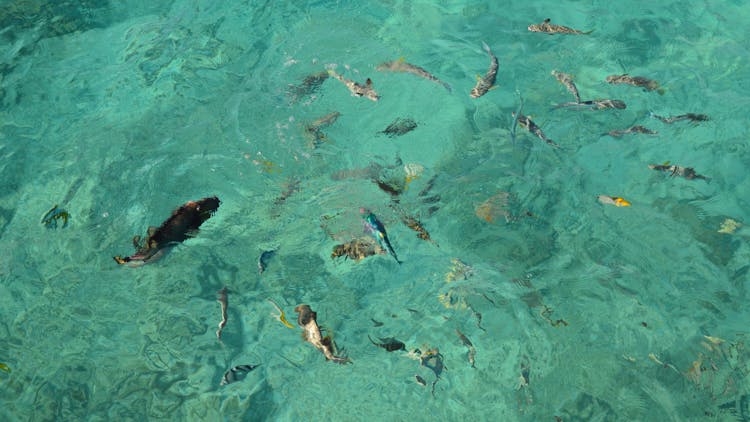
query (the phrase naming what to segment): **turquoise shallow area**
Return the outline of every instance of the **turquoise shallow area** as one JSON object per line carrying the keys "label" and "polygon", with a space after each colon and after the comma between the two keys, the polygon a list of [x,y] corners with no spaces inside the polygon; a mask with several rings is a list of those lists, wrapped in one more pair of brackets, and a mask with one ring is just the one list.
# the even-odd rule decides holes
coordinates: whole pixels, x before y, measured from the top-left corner
{"label": "turquoise shallow area", "polygon": [[[10,0],[0,11],[0,364],[0,420],[391,420],[616,421],[750,420],[748,327],[750,148],[748,141],[750,6],[744,1],[558,1],[518,2],[414,1],[220,2],[199,0],[51,2]],[[154,263],[136,269],[117,265],[111,257],[132,254],[132,237],[160,224],[180,204],[215,194],[223,203],[198,233]],[[330,258],[334,246],[363,234],[360,206],[379,215],[403,264],[384,254],[356,261]],[[308,303],[353,364],[336,365],[302,339],[294,307]],[[553,69],[573,74],[583,99],[612,98],[627,102],[625,110],[584,110],[553,107],[574,98],[550,74]],[[330,69],[361,83],[370,77],[381,98],[378,102],[352,96],[341,82],[330,78],[311,94],[298,90],[306,76]],[[397,337],[411,351],[438,348],[446,365],[431,393],[434,373],[408,353],[374,347],[368,338]],[[449,84],[453,90],[414,75],[376,71],[378,64],[403,57]],[[500,60],[496,88],[475,100],[468,93],[490,64],[483,41]],[[627,73],[659,80],[663,93],[604,82],[607,75]],[[549,17],[556,23],[593,32],[587,35],[550,35],[528,32],[527,26]],[[522,97],[523,109],[560,148],[553,148],[513,122]],[[686,180],[647,168],[665,162],[693,168],[710,180]],[[56,204],[71,215],[66,227],[46,228],[40,218]],[[391,139],[380,133],[396,118],[413,118],[416,130]],[[648,113],[666,116],[703,112],[709,122],[664,124]],[[228,321],[220,342],[214,333],[221,317],[216,291],[228,288]],[[240,381],[220,386],[225,370],[243,364],[261,365]],[[304,126],[334,111],[341,115],[314,140]],[[434,242],[421,240],[400,219],[403,213],[419,218]],[[610,137],[608,131],[643,124],[659,134]],[[397,203],[371,180],[375,178],[406,186]],[[280,304],[294,330],[275,320],[269,298]],[[601,194],[626,198],[630,208],[599,204]],[[477,355],[474,369],[456,330],[469,337]],[[256,262],[263,250],[277,250],[261,275]],[[729,219],[741,226],[722,231]]]}

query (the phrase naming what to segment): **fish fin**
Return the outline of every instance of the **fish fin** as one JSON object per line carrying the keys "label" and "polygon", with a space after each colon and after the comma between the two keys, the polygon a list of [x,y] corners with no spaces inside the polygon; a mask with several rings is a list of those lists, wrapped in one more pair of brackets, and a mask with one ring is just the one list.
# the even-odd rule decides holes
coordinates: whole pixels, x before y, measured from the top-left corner
{"label": "fish fin", "polygon": [[662,165],[667,166],[669,166],[671,162],[672,161],[667,160],[669,161],[665,161]]}
{"label": "fish fin", "polygon": [[116,256],[112,258],[120,265],[122,265],[130,261],[129,257],[123,258],[120,256]]}
{"label": "fish fin", "polygon": [[592,33],[594,32],[593,28],[592,30],[582,32],[583,35],[587,35]]}
{"label": "fish fin", "polygon": [[403,63],[405,62],[405,58],[406,57],[403,56],[399,57],[398,61],[399,63]]}
{"label": "fish fin", "polygon": [[482,79],[482,75],[477,74],[476,77],[477,81],[481,81]]}
{"label": "fish fin", "polygon": [[482,41],[482,45],[484,50],[489,54],[491,54],[491,52],[490,48],[486,42]]}
{"label": "fish fin", "polygon": [[372,80],[369,78],[367,78],[365,85],[367,88],[371,88],[372,86]]}

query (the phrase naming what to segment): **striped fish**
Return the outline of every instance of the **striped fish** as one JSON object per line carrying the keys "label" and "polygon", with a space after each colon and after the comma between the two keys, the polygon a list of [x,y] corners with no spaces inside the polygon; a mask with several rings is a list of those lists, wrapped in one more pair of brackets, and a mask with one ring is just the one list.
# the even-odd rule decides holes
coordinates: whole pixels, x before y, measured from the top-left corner
{"label": "striped fish", "polygon": [[226,372],[222,378],[220,385],[221,386],[233,383],[242,379],[249,372],[261,365],[239,365],[234,367],[233,367]]}

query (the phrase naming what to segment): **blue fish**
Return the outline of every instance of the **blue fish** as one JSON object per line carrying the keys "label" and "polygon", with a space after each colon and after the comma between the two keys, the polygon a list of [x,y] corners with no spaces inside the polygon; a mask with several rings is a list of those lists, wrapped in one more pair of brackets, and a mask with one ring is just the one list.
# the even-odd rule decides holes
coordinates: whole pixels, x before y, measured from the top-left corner
{"label": "blue fish", "polygon": [[360,213],[363,215],[365,232],[372,234],[381,246],[382,247],[386,248],[399,264],[401,264],[401,262],[398,258],[389,240],[384,226],[380,220],[369,210],[360,207]]}

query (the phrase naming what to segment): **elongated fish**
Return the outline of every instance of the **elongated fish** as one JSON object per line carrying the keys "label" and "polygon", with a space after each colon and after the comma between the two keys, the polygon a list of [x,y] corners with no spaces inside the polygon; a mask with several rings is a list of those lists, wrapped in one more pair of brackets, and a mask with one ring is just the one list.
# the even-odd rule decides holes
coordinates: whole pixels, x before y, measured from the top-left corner
{"label": "elongated fish", "polygon": [[660,88],[660,84],[656,81],[644,77],[638,76],[631,76],[627,74],[620,75],[611,75],[606,77],[606,82],[613,84],[623,84],[630,85],[643,88],[648,91],[656,91],[660,94],[664,94],[664,90]]}
{"label": "elongated fish", "polygon": [[559,82],[563,84],[574,97],[577,103],[580,103],[581,99],[578,90],[576,86],[573,82],[573,76],[569,74],[553,70],[551,73]]}
{"label": "elongated fish", "polygon": [[385,62],[377,66],[376,70],[385,72],[384,71],[408,73],[430,80],[441,85],[450,92],[452,92],[451,86],[447,83],[439,79],[421,67],[406,62],[404,58],[393,61]]}
{"label": "elongated fish", "polygon": [[475,368],[475,359],[476,351],[472,343],[460,330],[456,329],[456,333],[463,345],[467,347],[468,351],[468,360],[472,368]]}
{"label": "elongated fish", "polygon": [[352,80],[344,78],[343,76],[337,73],[333,70],[329,68],[328,72],[331,76],[337,79],[346,85],[352,94],[354,96],[367,98],[373,101],[379,101],[379,96],[373,87],[372,80],[369,78],[367,78],[366,83],[363,85]]}
{"label": "elongated fish", "polygon": [[478,98],[487,93],[495,84],[498,67],[498,60],[492,53],[489,46],[483,41],[483,47],[490,57],[490,65],[487,73],[483,76],[477,76],[477,82],[475,86],[471,91],[470,96],[473,98]]}
{"label": "elongated fish", "polygon": [[373,344],[384,349],[389,352],[400,350],[406,350],[405,344],[402,342],[394,338],[395,337],[380,338],[380,343],[376,342],[368,335],[368,338],[371,342]]}
{"label": "elongated fish", "polygon": [[241,380],[249,372],[261,365],[239,365],[231,368],[224,374],[220,383],[220,386],[222,386],[236,382]]}
{"label": "elongated fish", "polygon": [[329,76],[328,72],[322,71],[317,73],[306,76],[299,85],[289,85],[288,94],[292,103],[296,102],[301,98],[315,93],[322,85]]}
{"label": "elongated fish", "polygon": [[615,137],[619,137],[626,134],[643,133],[641,134],[655,135],[659,133],[640,125],[636,125],[624,130],[612,130],[606,134]]}
{"label": "elongated fish", "polygon": [[202,224],[211,217],[218,208],[220,203],[219,199],[215,196],[201,199],[197,201],[190,201],[173,211],[172,215],[158,227],[149,227],[146,240],[142,244],[140,236],[134,236],[133,243],[137,250],[135,254],[125,257],[115,256],[114,260],[119,264],[128,264],[132,266],[139,266],[156,260],[169,248],[195,235]]}
{"label": "elongated fish", "polygon": [[626,105],[624,101],[614,99],[597,99],[593,100],[590,100],[578,102],[568,102],[555,105],[556,108],[571,107],[577,107],[588,108],[592,110],[613,109],[625,109]]}
{"label": "elongated fish", "polygon": [[549,23],[551,22],[550,18],[546,18],[542,23],[538,24],[533,24],[528,26],[528,30],[532,32],[538,32],[550,34],[590,34],[594,30],[587,31],[585,32],[567,27]]}
{"label": "elongated fish", "polygon": [[522,114],[517,114],[517,121],[521,126],[529,131],[548,144],[559,149],[559,145],[552,140],[548,138],[538,126],[528,117]]}
{"label": "elongated fish", "polygon": [[666,117],[660,116],[650,112],[649,115],[665,123],[670,124],[675,122],[684,120],[688,120],[694,123],[710,120],[708,116],[704,114],[687,113],[682,115]]}
{"label": "elongated fish", "polygon": [[652,164],[648,166],[651,169],[667,172],[669,172],[671,177],[678,176],[683,177],[689,180],[696,179],[700,179],[709,180],[709,178],[705,176],[697,174],[693,168],[689,167],[685,167],[674,165],[669,165],[669,162],[664,164]]}
{"label": "elongated fish", "polygon": [[217,292],[217,301],[220,305],[221,313],[221,319],[218,326],[216,333],[217,338],[220,342],[223,329],[226,325],[228,318],[228,303],[227,290],[226,286]]}
{"label": "elongated fish", "polygon": [[348,357],[342,356],[336,356],[333,341],[330,336],[323,337],[316,321],[317,314],[306,304],[301,304],[294,308],[298,315],[298,325],[304,329],[304,339],[323,353],[326,359],[341,364],[351,363],[351,361]]}
{"label": "elongated fish", "polygon": [[398,263],[401,264],[401,262],[398,258],[389,240],[384,226],[382,223],[371,211],[364,208],[360,208],[360,212],[364,220],[365,230],[373,236],[384,249],[386,248]]}

